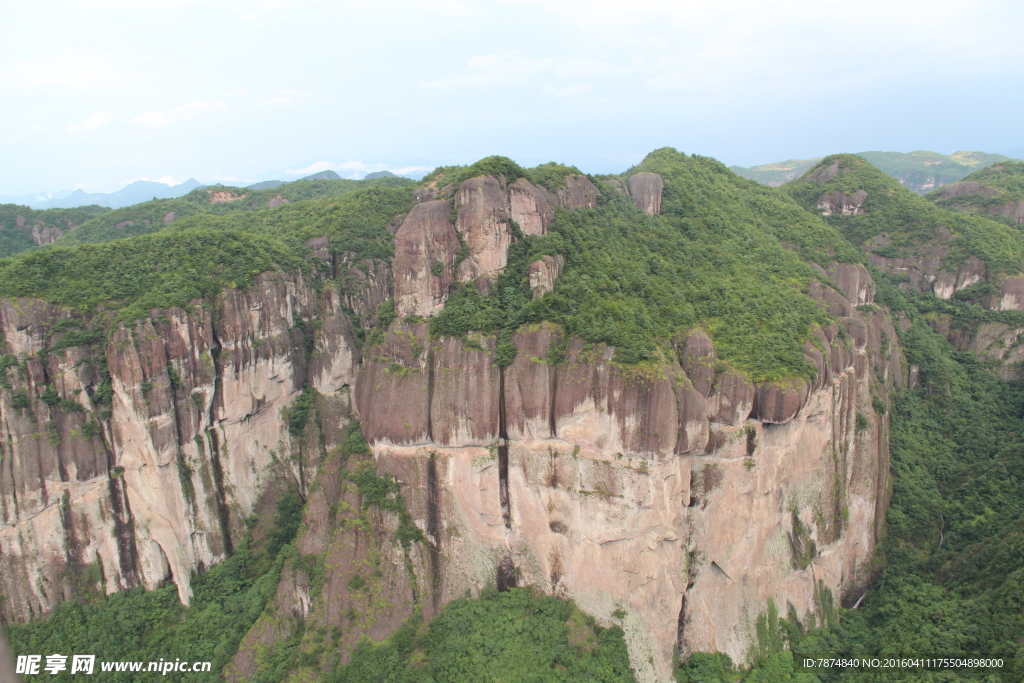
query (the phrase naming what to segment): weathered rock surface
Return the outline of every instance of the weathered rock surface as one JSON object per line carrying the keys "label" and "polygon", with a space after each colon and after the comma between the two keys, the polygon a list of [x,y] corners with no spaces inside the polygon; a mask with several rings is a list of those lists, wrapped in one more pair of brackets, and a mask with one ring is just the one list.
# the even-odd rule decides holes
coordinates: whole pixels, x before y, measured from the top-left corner
{"label": "weathered rock surface", "polygon": [[35,244],[40,246],[50,244],[54,242],[64,234],[62,230],[54,226],[38,224],[32,225],[31,234],[32,239]]}
{"label": "weathered rock surface", "polygon": [[664,183],[661,177],[657,173],[642,172],[631,176],[628,180],[629,193],[637,207],[647,214],[653,216],[661,213],[661,206]]}
{"label": "weathered rock surface", "polygon": [[988,197],[998,194],[998,190],[994,188],[983,186],[979,183],[974,181],[960,181],[946,185],[939,190],[939,198],[946,199],[971,194],[979,194]]}
{"label": "weathered rock surface", "polygon": [[863,189],[855,191],[851,196],[841,191],[836,191],[823,195],[816,204],[816,208],[822,212],[822,215],[856,215],[863,214],[864,211],[861,206],[867,197],[867,192]]}
{"label": "weathered rock surface", "polygon": [[[190,309],[154,311],[151,318],[117,328],[108,343],[67,347],[40,357],[39,350],[59,343],[69,324],[88,326],[93,322],[37,300],[6,300],[0,304],[0,326],[5,332],[6,352],[24,361],[4,372],[9,387],[0,391],[0,423],[5,443],[0,469],[0,583],[2,619],[20,621],[46,614],[63,599],[89,591],[111,592],[140,585],[153,588],[169,580],[176,581],[181,599],[188,601],[190,573],[225,559],[244,532],[244,522],[273,477],[286,477],[305,487],[314,462],[291,442],[285,412],[308,378],[301,323],[319,314],[330,334],[315,333],[315,383],[324,391],[336,391],[324,401],[334,405],[333,419],[344,420],[347,400],[340,390],[351,378],[355,357],[335,300],[320,303],[314,290],[296,276],[267,272],[249,290],[230,290],[215,302],[194,302]],[[102,399],[104,386],[109,386],[109,403]]]}
{"label": "weathered rock surface", "polygon": [[433,200],[416,205],[410,212],[395,235],[394,277],[395,307],[397,315],[404,317],[410,315],[429,316],[441,309],[453,279],[453,273],[456,255],[460,247],[458,236],[450,220],[451,206],[447,200]]}
{"label": "weathered rock surface", "polygon": [[[245,532],[244,521],[283,480],[306,497],[303,525],[271,603],[244,640],[224,675],[237,683],[253,680],[267,649],[295,637],[302,664],[291,680],[309,680],[330,665],[315,639],[331,631],[343,662],[361,636],[382,640],[418,608],[427,618],[448,601],[493,585],[500,566],[510,567],[517,582],[573,599],[603,624],[621,623],[640,681],[671,681],[673,651],[720,650],[743,662],[752,643],[754,622],[771,598],[803,615],[817,611],[815,595],[823,586],[842,599],[861,589],[887,504],[887,419],[873,408],[906,375],[892,320],[873,304],[874,286],[863,266],[833,263],[807,291],[836,318],[803,347],[814,379],[757,386],[718,358],[708,332],[693,328],[676,341],[676,357],[632,367],[616,363],[614,347],[585,344],[551,323],[520,327],[511,339],[518,352],[509,364],[491,337],[431,338],[425,317],[438,312],[454,281],[459,241],[450,201],[432,198],[456,191],[457,223],[470,253],[457,277],[487,292],[506,263],[514,219],[527,234],[544,234],[556,208],[592,208],[599,191],[583,176],[571,176],[556,194],[519,180],[506,188],[487,176],[421,198],[396,231],[393,270],[387,264],[335,254],[324,240],[309,243],[316,264],[353,285],[345,297],[329,286],[319,293],[299,276],[265,273],[254,286],[118,327],[109,342],[39,353],[75,328],[96,323],[37,300],[0,301],[0,326],[7,351],[21,363],[3,371],[10,388],[0,388],[0,585],[2,618],[23,621],[46,613],[70,595],[175,581],[187,601],[190,573],[225,558]],[[373,507],[368,512],[347,475],[366,466],[395,477],[422,542],[400,543],[395,536],[410,519]],[[352,416],[358,417],[373,454],[345,460],[335,451]],[[396,316],[387,330],[369,333],[360,351],[348,309],[367,327],[393,291]],[[298,436],[291,431],[292,404],[307,385],[316,392],[315,413]],[[562,263],[551,256],[530,265],[535,295],[551,289]],[[821,553],[801,560],[790,548],[795,513]],[[654,178],[638,179],[629,189],[641,210],[658,213]],[[983,352],[1017,358],[1005,331],[993,327]],[[1000,283],[999,305],[1016,306],[1024,286],[1008,277]],[[932,288],[940,274],[941,255],[931,269],[914,261],[919,283]],[[972,283],[977,264],[967,264],[953,278],[954,289]],[[105,367],[109,370],[111,401],[104,398]]]}
{"label": "weathered rock surface", "polygon": [[874,284],[866,268],[861,264],[834,263],[827,270],[827,274],[832,281],[845,295],[848,301],[854,306],[868,305],[874,301],[875,289]]}
{"label": "weathered rock surface", "polygon": [[559,205],[558,197],[543,187],[534,185],[524,178],[519,178],[508,187],[508,216],[517,223],[525,235],[542,235],[547,234],[548,228],[554,217],[556,207]]}
{"label": "weathered rock surface", "polygon": [[[753,621],[771,595],[778,603],[791,602],[800,614],[814,611],[818,579],[840,598],[862,587],[886,503],[888,460],[885,416],[876,414],[871,397],[905,381],[892,320],[878,308],[859,309],[834,288],[818,287],[822,305],[835,307],[843,321],[816,332],[818,341],[804,349],[818,374],[813,381],[755,385],[718,361],[707,333],[694,329],[679,343],[679,360],[640,369],[614,363],[614,349],[565,339],[559,327],[547,324],[519,329],[513,340],[518,352],[510,366],[495,372],[492,340],[434,340],[427,366],[383,378],[383,368],[408,365],[409,349],[395,347],[364,366],[357,391],[359,415],[380,467],[399,478],[416,525],[429,532],[437,556],[433,590],[441,603],[493,583],[497,566],[511,560],[522,582],[572,598],[606,624],[621,609],[633,663],[643,680],[669,680],[672,650],[722,650],[741,661],[746,655]],[[798,566],[788,543],[794,507],[822,552],[807,565]],[[862,268],[838,265],[830,270],[862,307],[870,303],[873,287]],[[408,336],[407,323],[395,323],[385,346]],[[847,508],[849,517],[827,512]]]}
{"label": "weathered rock surface", "polygon": [[530,264],[527,270],[532,296],[536,299],[553,290],[557,279],[564,265],[564,258],[561,254],[553,256],[545,256],[541,259]]}
{"label": "weathered rock surface", "polygon": [[459,265],[457,279],[464,281],[500,271],[507,265],[508,251],[512,238],[504,194],[497,179],[491,176],[484,176],[470,179],[462,183],[455,196],[455,203],[457,207],[456,229],[462,237],[469,251],[468,257]]}
{"label": "weathered rock surface", "polygon": [[557,190],[557,194],[559,205],[568,210],[585,209],[595,208],[600,191],[587,177],[578,175],[571,175],[564,178],[564,185]]}

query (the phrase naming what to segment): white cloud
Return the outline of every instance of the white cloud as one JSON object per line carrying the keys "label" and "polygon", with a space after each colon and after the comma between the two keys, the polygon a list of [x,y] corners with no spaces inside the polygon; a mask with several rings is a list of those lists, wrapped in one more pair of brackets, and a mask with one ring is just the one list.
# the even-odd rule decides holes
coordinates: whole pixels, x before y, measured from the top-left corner
{"label": "white cloud", "polygon": [[332,170],[347,178],[356,179],[364,177],[367,173],[386,170],[399,175],[432,170],[431,168],[418,166],[391,167],[387,164],[381,163],[368,164],[361,161],[332,162],[325,160],[321,160],[301,168],[285,170],[285,174],[295,176],[306,176],[325,171]]}
{"label": "white cloud", "polygon": [[[584,57],[567,58],[556,55],[539,58],[522,56],[518,51],[509,51],[499,54],[475,55],[467,61],[468,70],[463,73],[444,77],[424,83],[424,87],[448,90],[463,88],[518,87],[537,85],[546,91],[555,94],[566,86],[539,85],[539,79],[573,79],[601,78],[624,73],[628,70],[603,60]],[[585,85],[572,84],[578,95],[583,92],[580,88],[593,88]]]}
{"label": "white cloud", "polygon": [[285,106],[293,104],[294,102],[291,98],[283,96],[276,96],[278,97],[266,98],[258,100],[258,103],[273,106]]}
{"label": "white cloud", "polygon": [[97,112],[82,122],[71,124],[67,129],[68,131],[75,132],[89,130],[100,127],[109,123],[112,121],[112,117],[106,112]]}
{"label": "white cloud", "polygon": [[132,118],[131,122],[147,127],[154,128],[189,119],[199,112],[226,108],[228,104],[221,102],[212,102],[192,101],[169,110],[149,110]]}
{"label": "white cloud", "polygon": [[338,166],[326,160],[315,162],[306,167],[295,169],[287,169],[285,172],[286,174],[299,176],[304,175],[308,175],[328,170],[336,170]]}
{"label": "white cloud", "polygon": [[121,181],[121,187],[126,186],[134,182],[141,181],[158,182],[170,186],[174,186],[186,181],[187,177],[180,180],[168,175],[165,175],[157,178],[145,176],[141,177],[137,177],[130,179]]}
{"label": "white cloud", "polygon": [[29,88],[41,88],[54,87],[79,91],[109,84],[123,78],[125,70],[107,55],[87,52],[61,52],[45,56],[22,59],[11,64],[0,73],[7,83]]}
{"label": "white cloud", "polygon": [[564,98],[568,98],[580,96],[588,94],[594,90],[593,86],[578,84],[560,86],[548,83],[540,84],[541,91],[554,96]]}

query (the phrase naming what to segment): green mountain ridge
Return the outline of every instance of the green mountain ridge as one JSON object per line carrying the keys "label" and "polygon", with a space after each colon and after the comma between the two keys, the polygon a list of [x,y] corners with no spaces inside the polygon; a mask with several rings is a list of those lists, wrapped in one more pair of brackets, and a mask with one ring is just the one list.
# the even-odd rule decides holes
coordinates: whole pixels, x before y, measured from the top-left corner
{"label": "green mountain ridge", "polygon": [[[737,170],[712,159],[663,148],[620,175],[594,178],[600,192],[593,208],[556,212],[547,235],[515,235],[506,266],[487,290],[472,281],[453,285],[443,309],[428,320],[433,336],[497,340],[497,364],[508,366],[516,352],[511,336],[522,327],[551,321],[590,344],[614,346],[617,366],[647,372],[675,353],[680,338],[694,328],[706,329],[725,368],[761,384],[815,376],[802,349],[836,319],[807,295],[831,263],[867,264],[878,290],[875,304],[898,320],[896,342],[916,371],[916,383],[875,407],[891,416],[892,499],[874,576],[857,604],[816,621],[771,607],[756,622],[758,645],[744,669],[713,653],[695,655],[676,672],[679,681],[724,682],[1019,681],[1024,665],[1024,387],[998,377],[997,364],[956,343],[943,321],[966,336],[989,324],[1024,331],[1024,312],[995,310],[985,303],[1000,283],[1024,270],[1024,231],[983,211],[1024,196],[1024,164],[979,153],[843,154]],[[489,157],[470,166],[439,168],[418,183],[400,178],[300,181],[265,190],[217,186],[124,209],[38,216],[41,221],[85,219],[50,246],[0,259],[0,297],[37,297],[95,319],[93,335],[107,336],[116,324],[250,285],[260,273],[287,269],[346,294],[360,259],[390,262],[395,254],[394,223],[417,204],[415,193],[490,174],[507,184],[523,177],[555,193],[578,169],[553,163],[526,170],[505,157]],[[628,680],[622,628],[599,628],[572,604],[520,590],[455,601],[425,624],[413,618],[381,643],[363,641],[348,662],[319,677],[323,681],[474,681],[499,672],[509,680]],[[9,628],[16,652],[51,650],[86,642],[91,631],[127,634],[116,643],[121,659],[159,657],[162,642],[225,666],[269,601],[284,563],[297,561],[293,542],[299,525],[294,501],[251,529],[252,539],[277,534],[273,552],[247,545],[200,580],[192,607],[183,608],[170,588],[69,601],[48,620]],[[968,655],[1003,658],[1002,670],[913,671],[805,670],[799,662],[822,654],[844,658]],[[984,278],[941,299],[894,267],[937,252],[941,267],[955,274],[975,261],[984,265]],[[266,683],[311,676],[321,661],[290,639],[265,651]],[[661,215],[645,215],[621,189],[638,173],[658,173],[664,184]],[[565,264],[552,291],[534,299],[527,268],[545,256],[561,256]],[[928,178],[976,183],[992,192],[920,196],[922,168],[934,168]],[[395,314],[382,303],[376,328],[357,329],[364,350],[375,348]],[[389,482],[344,473],[352,488],[387,493]],[[333,264],[313,257],[309,240],[325,236]],[[347,456],[367,456],[366,442],[353,430]],[[214,638],[203,622],[223,628],[223,646],[202,645]],[[0,212],[4,236],[16,234],[14,224]],[[321,654],[335,635],[318,633]],[[365,511],[358,511],[351,524],[368,524]]]}
{"label": "green mountain ridge", "polygon": [[[908,153],[870,151],[856,153],[887,174],[895,178],[904,186],[920,194],[924,194],[944,185],[956,182],[976,170],[1000,162],[1010,161],[1009,157],[981,152],[958,152],[948,155],[927,151],[916,151]],[[776,187],[798,178],[821,161],[821,157],[802,160],[794,159],[746,168],[737,166],[729,167],[733,172],[760,183]]]}

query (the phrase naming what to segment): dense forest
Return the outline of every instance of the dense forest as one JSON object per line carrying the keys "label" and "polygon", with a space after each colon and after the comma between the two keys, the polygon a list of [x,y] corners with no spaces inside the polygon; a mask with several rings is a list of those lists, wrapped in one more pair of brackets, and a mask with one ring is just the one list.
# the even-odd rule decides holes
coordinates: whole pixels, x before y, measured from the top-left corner
{"label": "dense forest", "polygon": [[[814,377],[800,349],[832,318],[804,294],[821,266],[903,256],[932,245],[941,230],[953,234],[943,264],[954,269],[973,257],[984,263],[990,277],[1018,274],[1024,264],[1024,235],[1017,225],[965,209],[967,199],[918,196],[856,155],[827,156],[815,168],[836,164],[843,171],[824,182],[810,182],[810,173],[776,190],[740,177],[715,160],[663,148],[615,180],[645,171],[664,179],[663,215],[646,216],[605,177],[592,178],[601,190],[596,209],[557,213],[545,236],[516,235],[505,271],[486,295],[469,283],[458,285],[430,324],[431,335],[461,337],[475,331],[497,336],[497,364],[509,366],[516,354],[511,335],[523,325],[545,321],[562,324],[569,335],[615,347],[617,364],[642,367],[672,354],[679,335],[699,324],[710,333],[721,361],[756,382]],[[983,282],[946,299],[900,287],[906,278],[871,267],[879,304],[908,321],[897,342],[918,371],[917,384],[890,397],[892,491],[884,540],[877,551],[875,577],[863,594],[841,606],[826,596],[820,619],[769,605],[756,623],[757,643],[744,663],[713,653],[696,653],[675,672],[680,682],[1020,681],[1024,669],[1024,384],[999,378],[995,363],[953,346],[932,324],[941,316],[966,333],[992,321],[1024,329],[1024,312],[990,310],[981,304],[993,287]],[[211,188],[114,211],[58,210],[37,213],[77,224],[54,244],[0,260],[0,297],[36,297],[79,311],[107,311],[93,329],[75,332],[98,343],[119,323],[249,285],[259,273],[277,269],[305,272],[321,287],[349,288],[351,278],[310,257],[309,240],[327,235],[333,255],[387,261],[394,255],[393,221],[414,206],[413,189],[493,173],[510,182],[521,176],[553,191],[574,168],[551,164],[525,170],[506,158],[492,157],[471,166],[440,168],[418,184],[397,177],[365,181],[302,181],[269,190]],[[429,622],[414,617],[380,644],[366,640],[323,681],[632,681],[622,628],[600,626],[572,603],[521,588],[453,601]],[[303,501],[292,491],[279,498],[273,518],[253,519],[246,541],[225,562],[194,578],[192,604],[181,606],[174,586],[69,600],[46,620],[6,628],[15,652],[88,651],[99,659],[154,660],[173,651],[175,657],[213,661],[213,673],[189,680],[220,680],[220,673],[271,598],[284,562],[294,554]],[[803,668],[805,658],[830,657],[981,657],[1002,659],[1002,669]],[[1022,193],[1020,164],[1005,163],[967,177],[998,190],[982,199],[1003,202]],[[538,257],[559,254],[566,262],[553,292],[534,300],[526,270]],[[824,193],[867,191],[861,214],[822,216],[816,204]],[[277,650],[260,683],[282,682],[304,655],[286,646]],[[349,475],[370,506],[389,483]],[[365,455],[367,445],[354,430],[345,456]],[[357,337],[368,347],[382,336],[360,328]],[[385,304],[375,324],[382,329],[395,318]],[[0,246],[0,255],[26,250],[20,243]],[[145,680],[122,672],[108,680]],[[328,648],[332,633],[318,634]]]}

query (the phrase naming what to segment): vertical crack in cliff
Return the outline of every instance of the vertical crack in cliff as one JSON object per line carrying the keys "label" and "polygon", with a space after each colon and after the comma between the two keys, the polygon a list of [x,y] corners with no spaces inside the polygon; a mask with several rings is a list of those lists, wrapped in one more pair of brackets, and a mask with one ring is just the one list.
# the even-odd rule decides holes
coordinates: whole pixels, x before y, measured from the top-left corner
{"label": "vertical crack in cliff", "polygon": [[506,423],[505,384],[505,371],[504,367],[499,366],[498,426],[499,430],[498,449],[499,484],[499,497],[503,520],[507,529],[511,529],[511,521],[510,500],[508,478],[508,441]]}
{"label": "vertical crack in cliff", "polygon": [[123,583],[122,588],[131,588],[139,585],[139,556],[136,543],[134,520],[126,493],[123,477],[109,477],[108,482],[108,488],[112,510],[114,514],[114,532],[118,553],[119,564]]}
{"label": "vertical crack in cliff", "polygon": [[222,398],[222,365],[218,362],[222,347],[216,332],[216,321],[211,321],[211,342],[210,351],[213,362],[214,380],[214,388],[209,407],[209,424],[207,430],[207,435],[209,442],[211,463],[216,491],[216,502],[218,515],[224,546],[225,553],[228,557],[233,554],[233,544],[230,532],[230,516],[223,479],[223,472],[220,456],[220,442],[216,431],[215,414],[218,405]]}
{"label": "vertical crack in cliff", "polygon": [[[59,477],[61,482],[67,482],[71,480],[64,457],[63,451],[59,437],[62,432],[63,424],[57,425],[63,422],[59,413],[54,407],[47,404],[46,410],[50,421],[50,423],[58,436],[58,443],[52,444],[58,470]],[[49,372],[48,365],[49,361],[47,357],[40,359],[40,367],[42,372],[44,388],[50,387],[52,383],[55,389],[55,386]]]}
{"label": "vertical crack in cliff", "polygon": [[[684,646],[684,640],[686,621],[686,608],[687,596],[685,591],[682,596],[680,609],[677,620],[677,650],[681,653]],[[673,664],[678,665],[678,661]]]}
{"label": "vertical crack in cliff", "polygon": [[427,482],[428,488],[427,511],[427,533],[429,538],[433,539],[433,543],[429,544],[429,556],[432,592],[431,601],[435,615],[439,609],[442,579],[441,568],[441,550],[440,495],[437,477],[436,453],[431,452],[427,464]]}
{"label": "vertical crack in cliff", "polygon": [[550,434],[551,439],[557,438],[556,415],[556,401],[558,385],[557,374],[557,365],[551,365],[549,383],[549,410],[548,418]]}
{"label": "vertical crack in cliff", "polygon": [[[12,431],[5,419],[3,428],[6,433],[6,449],[0,450],[0,468],[6,468],[7,472],[7,479],[10,483],[10,491],[11,499],[14,511],[12,516],[6,507],[6,496],[0,495],[0,498],[3,502],[3,519],[6,523],[9,520],[17,520],[20,516],[19,509],[18,490],[14,474],[13,457],[14,451]],[[0,477],[3,477],[3,472],[0,472]]]}
{"label": "vertical crack in cliff", "polygon": [[427,438],[432,444],[434,441],[432,427],[432,403],[434,387],[434,360],[432,338],[428,332],[427,339],[427,356],[426,360],[427,370],[426,423]]}

